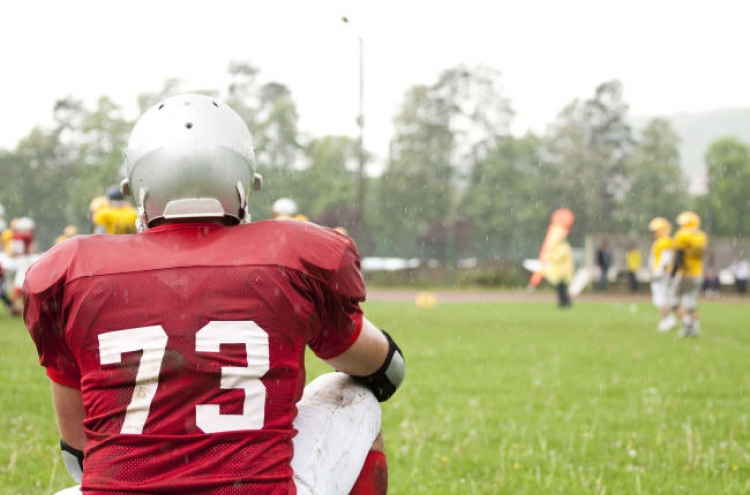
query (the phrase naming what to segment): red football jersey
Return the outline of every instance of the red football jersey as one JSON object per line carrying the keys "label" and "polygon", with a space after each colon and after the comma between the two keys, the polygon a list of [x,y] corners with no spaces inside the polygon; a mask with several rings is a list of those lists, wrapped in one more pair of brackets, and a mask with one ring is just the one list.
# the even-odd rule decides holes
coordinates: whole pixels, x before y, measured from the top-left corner
{"label": "red football jersey", "polygon": [[31,254],[31,249],[34,239],[34,232],[22,232],[14,231],[9,241],[9,254],[12,256],[22,256]]}
{"label": "red football jersey", "polygon": [[215,495],[244,494],[295,494],[291,468],[293,421],[305,382],[304,355],[306,345],[324,360],[339,355],[354,343],[363,325],[360,304],[366,297],[355,244],[335,231],[306,222],[272,220],[229,227],[206,223],[161,226],[131,236],[79,236],[52,248],[29,269],[25,283],[25,321],[50,379],[81,390],[87,415],[83,493],[92,494],[173,493]]}

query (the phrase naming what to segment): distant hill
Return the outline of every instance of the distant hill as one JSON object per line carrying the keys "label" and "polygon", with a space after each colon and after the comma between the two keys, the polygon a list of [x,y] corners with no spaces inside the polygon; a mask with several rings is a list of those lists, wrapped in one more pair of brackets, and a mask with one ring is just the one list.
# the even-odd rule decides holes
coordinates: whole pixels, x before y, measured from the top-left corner
{"label": "distant hill", "polygon": [[[726,108],[711,111],[691,113],[679,113],[660,117],[668,119],[681,139],[680,152],[683,169],[685,174],[690,180],[690,186],[691,192],[698,194],[706,192],[706,174],[704,156],[712,142],[722,137],[733,137],[750,146],[750,108]],[[633,116],[631,120],[634,130],[639,131],[652,119],[658,116]]]}

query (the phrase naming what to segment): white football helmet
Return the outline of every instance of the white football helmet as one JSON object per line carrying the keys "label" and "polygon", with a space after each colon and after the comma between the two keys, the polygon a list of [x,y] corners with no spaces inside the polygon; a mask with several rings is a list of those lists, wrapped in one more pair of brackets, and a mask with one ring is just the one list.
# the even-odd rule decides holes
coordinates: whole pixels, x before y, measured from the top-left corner
{"label": "white football helmet", "polygon": [[275,217],[291,217],[297,213],[298,209],[296,202],[290,198],[279,198],[273,203],[272,208],[272,212]]}
{"label": "white football helmet", "polygon": [[34,220],[29,217],[22,217],[18,218],[14,225],[14,230],[21,232],[30,232],[35,230],[36,226]]}
{"label": "white football helmet", "polygon": [[246,125],[239,115],[223,102],[211,97],[195,94],[171,96],[146,111],[135,124],[129,139],[126,155],[127,177],[121,183],[122,193],[133,196],[139,212],[139,224],[147,228],[162,219],[183,219],[222,218],[229,223],[239,223],[247,218],[247,202],[252,191],[260,189],[263,179],[257,174],[252,138]]}

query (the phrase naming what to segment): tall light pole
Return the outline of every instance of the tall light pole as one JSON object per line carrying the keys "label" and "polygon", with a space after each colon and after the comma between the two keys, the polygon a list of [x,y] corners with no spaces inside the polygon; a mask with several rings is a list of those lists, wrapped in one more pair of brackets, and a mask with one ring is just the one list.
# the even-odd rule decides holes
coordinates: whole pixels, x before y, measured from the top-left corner
{"label": "tall light pole", "polygon": [[[364,221],[365,221],[364,208],[366,183],[365,168],[364,135],[364,43],[362,35],[358,33],[359,63],[359,113],[357,117],[356,122],[359,128],[358,149],[358,184],[357,188],[358,198],[358,206],[356,210],[355,223],[356,221],[355,230],[363,242],[366,231]],[[348,25],[350,25],[348,17],[343,16],[342,21]]]}

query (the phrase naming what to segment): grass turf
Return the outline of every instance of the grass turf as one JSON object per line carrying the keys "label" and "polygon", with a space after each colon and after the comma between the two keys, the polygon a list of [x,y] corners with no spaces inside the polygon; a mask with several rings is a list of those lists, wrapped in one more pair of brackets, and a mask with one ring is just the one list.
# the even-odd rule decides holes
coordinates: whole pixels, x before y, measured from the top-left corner
{"label": "grass turf", "polygon": [[[737,494],[750,492],[750,428],[748,424],[750,379],[744,369],[750,344],[750,305],[701,301],[702,333],[699,339],[678,340],[674,333],[655,333],[656,313],[648,303],[578,302],[572,310],[560,311],[551,303],[441,303],[428,310],[407,302],[366,302],[367,317],[390,332],[405,351],[408,375],[402,389],[384,405],[384,434],[389,461],[390,494],[687,494],[708,493]],[[48,494],[71,484],[60,458],[46,377],[36,362],[35,350],[20,320],[0,316],[0,375],[3,379],[0,423],[7,439],[0,443],[0,494]],[[309,357],[309,378],[328,370],[325,365]]]}

